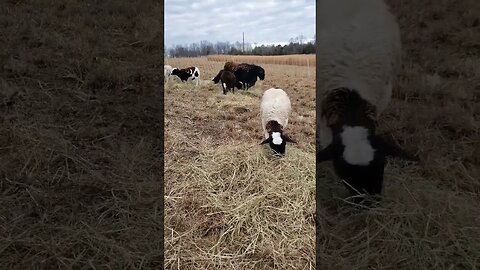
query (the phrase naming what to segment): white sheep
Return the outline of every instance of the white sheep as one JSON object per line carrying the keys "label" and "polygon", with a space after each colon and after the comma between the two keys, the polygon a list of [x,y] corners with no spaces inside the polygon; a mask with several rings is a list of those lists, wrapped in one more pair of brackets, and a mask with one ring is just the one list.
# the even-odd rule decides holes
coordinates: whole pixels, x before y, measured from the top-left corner
{"label": "white sheep", "polygon": [[319,0],[317,54],[319,89],[321,97],[320,108],[317,112],[318,123],[317,128],[318,139],[323,149],[317,153],[317,162],[333,160],[336,173],[350,185],[350,190],[368,193],[374,195],[381,193],[385,160],[386,155],[415,159],[395,145],[388,143],[375,133],[377,118],[386,108],[391,98],[393,81],[400,66],[401,54],[401,43],[399,26],[383,0]]}
{"label": "white sheep", "polygon": [[[401,55],[401,44],[399,28],[397,23],[383,0],[367,0],[363,1],[341,0],[320,0],[318,4],[320,6],[319,23],[318,55],[320,90],[321,94],[328,94],[328,91],[341,87],[353,89],[364,99],[376,107],[377,117],[386,108],[390,100],[392,91],[392,82],[400,65]],[[321,143],[324,147],[331,142],[331,134],[328,129],[321,129]]]}
{"label": "white sheep", "polygon": [[169,82],[168,81],[171,75],[173,68],[172,66],[168,65],[164,65],[164,81],[165,81]]}
{"label": "white sheep", "polygon": [[296,143],[284,133],[284,129],[287,127],[289,115],[291,111],[291,103],[289,98],[285,91],[281,89],[271,88],[264,92],[260,107],[262,123],[265,139],[260,145],[269,143],[270,148],[278,154],[282,155],[285,153],[286,143],[289,142]]}

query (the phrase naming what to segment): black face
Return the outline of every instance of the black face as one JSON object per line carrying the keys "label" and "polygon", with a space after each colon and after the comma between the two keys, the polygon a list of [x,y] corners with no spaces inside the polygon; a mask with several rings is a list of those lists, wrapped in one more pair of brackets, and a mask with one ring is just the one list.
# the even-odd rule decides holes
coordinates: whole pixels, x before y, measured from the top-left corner
{"label": "black face", "polygon": [[223,70],[220,70],[218,74],[211,80],[216,84],[220,81],[220,78],[223,72]]}
{"label": "black face", "polygon": [[400,157],[407,160],[418,160],[418,158],[407,153],[397,146],[386,142],[383,138],[375,135],[370,135],[368,139],[372,148],[375,150],[373,158],[368,165],[360,165],[350,164],[344,159],[343,155],[345,147],[339,137],[335,136],[331,144],[321,151],[317,153],[317,163],[328,160],[332,160],[336,174],[347,183],[346,185],[352,195],[366,194],[373,195],[381,195],[384,175],[384,169],[387,156]]}
{"label": "black face", "polygon": [[238,89],[242,89],[243,86],[242,83],[237,81],[235,84],[235,85],[237,88]]}
{"label": "black face", "polygon": [[346,162],[343,158],[342,154],[334,156],[333,161],[334,169],[338,176],[346,182],[346,186],[350,191],[352,195],[366,194],[373,195],[381,195],[383,181],[385,161],[385,156],[380,149],[375,149],[374,159],[367,165],[362,166],[360,165],[353,165]]}
{"label": "black face", "polygon": [[264,80],[265,78],[265,72],[263,68],[259,67],[259,71],[258,76],[260,80]]}
{"label": "black face", "polygon": [[280,155],[284,155],[285,153],[286,147],[286,143],[285,138],[282,138],[282,143],[280,144],[274,144],[273,141],[270,141],[269,144],[270,148],[274,151],[275,154]]}
{"label": "black face", "polygon": [[272,133],[269,133],[269,138],[265,139],[261,144],[263,144],[268,143],[270,147],[274,152],[275,155],[283,156],[285,154],[286,150],[286,144],[287,142],[296,143],[296,142],[292,140],[289,136],[282,134],[280,135],[281,141],[281,143],[277,144],[274,143],[274,139],[273,138]]}

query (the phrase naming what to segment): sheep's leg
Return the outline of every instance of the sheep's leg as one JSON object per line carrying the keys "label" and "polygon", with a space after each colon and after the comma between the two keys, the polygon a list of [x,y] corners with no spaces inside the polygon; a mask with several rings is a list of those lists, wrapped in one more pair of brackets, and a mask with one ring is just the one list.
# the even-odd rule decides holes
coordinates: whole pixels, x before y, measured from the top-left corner
{"label": "sheep's leg", "polygon": [[225,85],[222,81],[221,83],[223,91],[223,94],[226,95],[227,93],[225,86]]}

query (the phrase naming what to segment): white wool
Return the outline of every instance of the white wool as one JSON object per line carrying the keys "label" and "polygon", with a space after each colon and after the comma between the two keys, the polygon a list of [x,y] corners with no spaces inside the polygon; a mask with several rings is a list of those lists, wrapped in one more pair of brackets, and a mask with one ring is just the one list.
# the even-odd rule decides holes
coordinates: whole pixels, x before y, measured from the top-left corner
{"label": "white wool", "polygon": [[169,65],[164,65],[164,75],[165,77],[170,76],[173,69],[173,67]]}
{"label": "white wool", "polygon": [[[290,100],[288,96],[284,90],[274,88],[270,88],[264,92],[261,103],[261,109],[260,107],[262,122],[262,126],[265,134],[266,132],[266,123],[273,120],[276,121],[285,128],[287,127],[289,115],[291,110],[291,105]],[[268,137],[268,134],[265,135]]]}
{"label": "white wool", "polygon": [[345,146],[343,154],[343,157],[346,162],[353,165],[367,165],[373,160],[374,156],[374,150],[370,143],[368,139],[368,131],[365,127],[357,126],[352,127],[350,126],[344,126],[341,134],[342,142]]}
{"label": "white wool", "polygon": [[168,81],[171,74],[173,70],[173,67],[169,65],[164,65],[164,81]]}
{"label": "white wool", "polygon": [[[383,0],[318,0],[319,9],[317,61],[319,67],[317,71],[320,86],[319,90],[322,95],[327,91],[340,87],[345,87],[356,90],[362,98],[368,101],[376,107],[377,116],[383,112],[390,101],[392,92],[392,83],[400,66],[401,54],[401,44],[399,26]],[[320,119],[320,123],[318,132],[321,145],[324,147],[331,142],[331,131],[325,124],[325,119]]]}
{"label": "white wool", "polygon": [[282,144],[283,140],[281,137],[281,134],[278,132],[272,132],[272,134],[273,144],[278,145]]}

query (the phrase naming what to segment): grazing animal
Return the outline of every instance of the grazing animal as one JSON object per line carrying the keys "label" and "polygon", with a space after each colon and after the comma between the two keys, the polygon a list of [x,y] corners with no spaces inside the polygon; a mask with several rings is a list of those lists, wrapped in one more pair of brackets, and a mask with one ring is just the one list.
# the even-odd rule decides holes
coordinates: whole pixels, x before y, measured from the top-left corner
{"label": "grazing animal", "polygon": [[317,163],[332,160],[336,174],[345,181],[353,196],[357,194],[381,195],[386,161],[387,156],[399,157],[409,160],[419,160],[403,150],[399,146],[376,133],[377,119],[386,108],[391,98],[393,81],[400,65],[401,53],[401,44],[399,26],[383,0],[319,0],[318,4],[320,12],[318,26],[319,32],[317,61],[321,95],[320,108],[317,112],[319,123],[317,133],[322,150],[317,153]]}
{"label": "grazing animal", "polygon": [[239,64],[234,62],[226,62],[224,66],[224,70],[233,71],[237,79],[237,80],[241,82],[243,86],[242,88],[248,89],[253,86],[254,86],[257,80],[257,76],[261,80],[265,80],[265,70],[261,67],[257,65],[244,63]]}
{"label": "grazing animal", "polygon": [[271,149],[278,155],[284,155],[286,150],[286,142],[296,143],[289,136],[284,133],[284,129],[287,127],[289,115],[291,111],[291,105],[289,97],[283,89],[270,88],[264,92],[260,106],[261,112],[262,125],[265,139],[261,143],[261,145],[268,143]]}
{"label": "grazing animal", "polygon": [[242,88],[242,84],[239,82],[237,82],[236,78],[233,72],[226,70],[220,70],[219,72],[212,80],[215,84],[219,82],[221,82],[223,92],[226,96],[227,91],[231,90],[234,94],[234,89],[236,86],[239,90],[240,89]]}
{"label": "grazing animal", "polygon": [[173,69],[173,67],[169,65],[164,65],[164,80],[167,81],[168,81]]}
{"label": "grazing animal", "polygon": [[195,81],[197,87],[199,85],[200,81],[200,71],[198,67],[192,67],[194,66],[183,69],[173,68],[171,75],[175,75],[180,78],[182,82],[192,80],[190,81]]}

